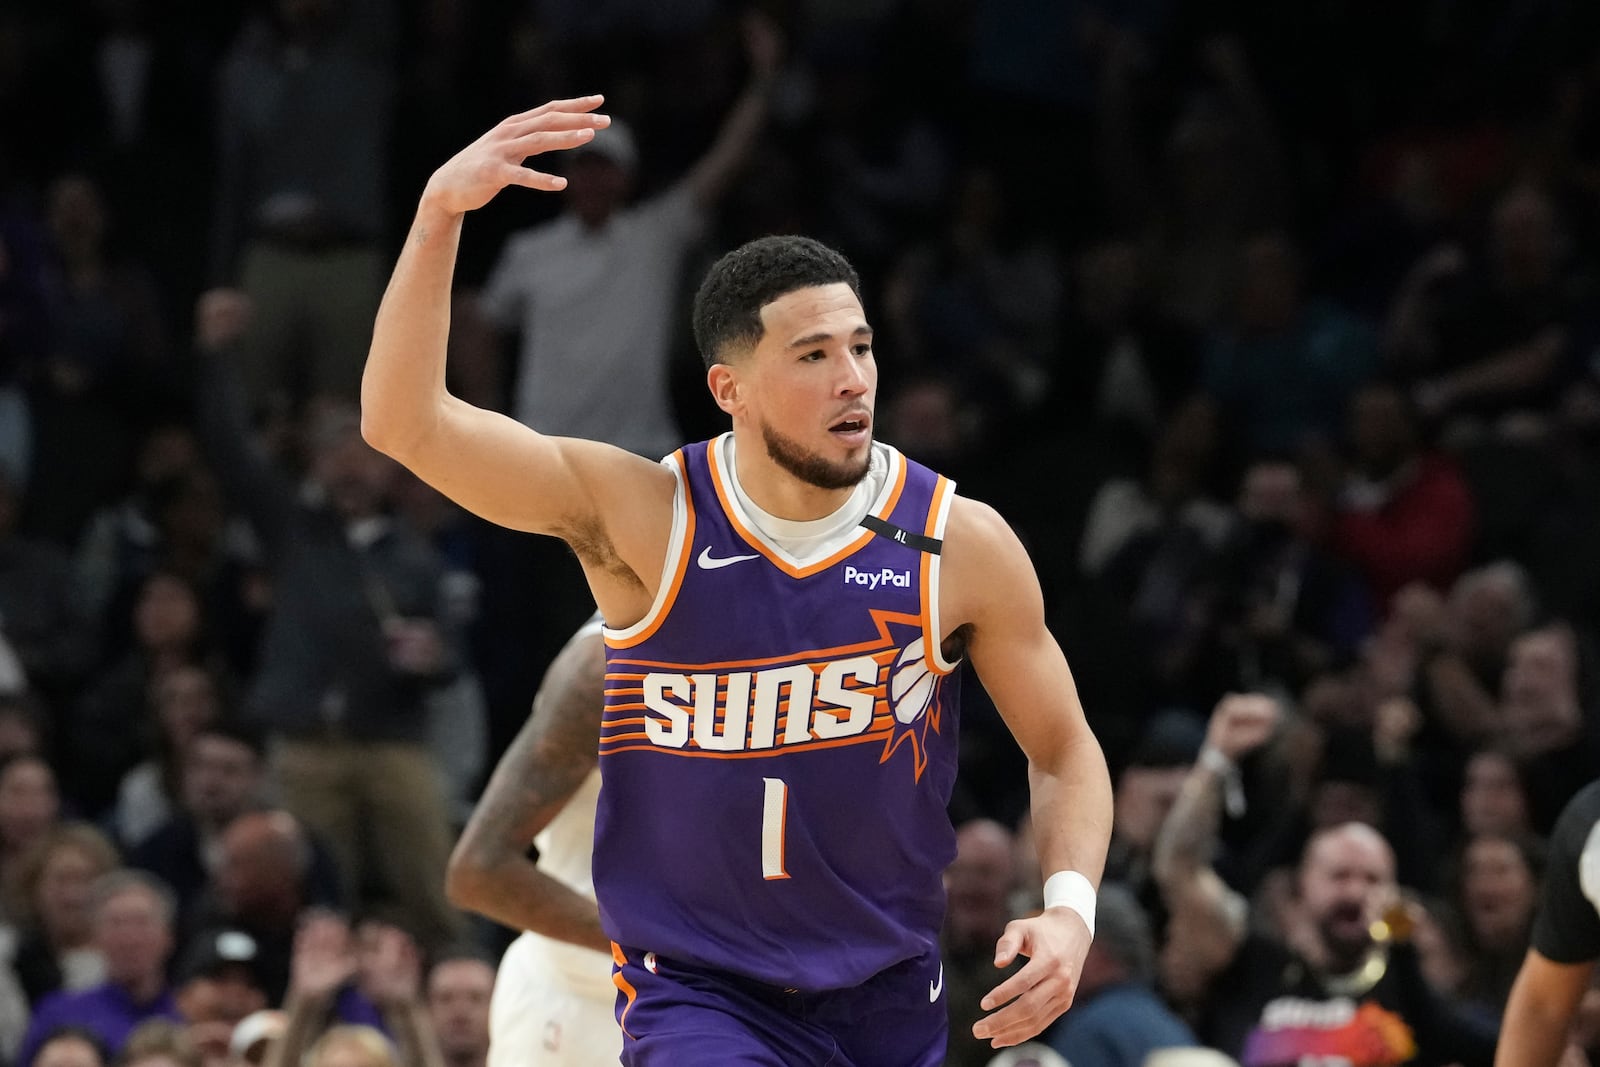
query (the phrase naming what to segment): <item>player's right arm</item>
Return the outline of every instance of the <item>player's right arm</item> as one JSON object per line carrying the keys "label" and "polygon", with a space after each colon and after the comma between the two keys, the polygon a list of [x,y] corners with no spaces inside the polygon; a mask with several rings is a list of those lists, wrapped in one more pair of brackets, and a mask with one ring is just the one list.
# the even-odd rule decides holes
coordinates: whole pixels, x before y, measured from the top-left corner
{"label": "player's right arm", "polygon": [[[630,543],[629,531],[662,528],[659,508],[670,508],[674,477],[659,465],[603,443],[544,436],[506,416],[468,404],[448,392],[444,381],[452,285],[464,217],[510,185],[553,192],[564,187],[566,179],[523,166],[528,157],[586,144],[610,119],[595,112],[600,96],[553,102],[505,119],[442,165],[429,179],[380,306],[362,382],[362,428],[366,440],[474,514],[514,529],[560,536],[577,547],[597,539],[610,545],[627,565],[653,582],[661,556],[649,557],[656,545]],[[618,383],[618,403],[626,403],[626,383]]]}
{"label": "player's right arm", "polygon": [[1536,949],[1530,949],[1518,973],[1507,1001],[1494,1062],[1496,1067],[1558,1067],[1567,1048],[1570,1027],[1581,1000],[1588,988],[1596,961],[1569,964],[1556,962],[1544,956]]}
{"label": "player's right arm", "polygon": [[533,713],[498,763],[450,858],[445,888],[452,903],[515,929],[528,930],[607,953],[611,946],[601,927],[596,903],[540,870],[528,856],[529,845],[573,795],[595,765],[604,691],[604,645],[598,629],[590,628],[572,637],[552,662],[535,699]]}

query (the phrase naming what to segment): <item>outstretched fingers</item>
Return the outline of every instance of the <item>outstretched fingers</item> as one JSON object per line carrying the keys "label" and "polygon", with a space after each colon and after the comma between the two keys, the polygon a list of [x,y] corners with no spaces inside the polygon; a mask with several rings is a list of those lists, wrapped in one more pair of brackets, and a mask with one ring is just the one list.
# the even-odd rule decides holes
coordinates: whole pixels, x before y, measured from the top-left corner
{"label": "outstretched fingers", "polygon": [[599,93],[585,96],[567,99],[549,101],[536,107],[509,117],[505,121],[509,123],[518,122],[553,112],[592,112],[604,102],[604,96]]}

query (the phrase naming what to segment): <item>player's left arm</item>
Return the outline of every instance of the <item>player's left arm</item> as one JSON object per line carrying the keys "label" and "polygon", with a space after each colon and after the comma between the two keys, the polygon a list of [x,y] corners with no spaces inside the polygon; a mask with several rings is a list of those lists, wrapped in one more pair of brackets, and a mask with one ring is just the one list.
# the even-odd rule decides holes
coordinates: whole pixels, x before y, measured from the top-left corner
{"label": "player's left arm", "polygon": [[604,698],[604,645],[598,629],[576,633],[553,660],[535,698],[534,711],[497,764],[451,856],[446,873],[446,892],[452,903],[515,929],[527,930],[606,953],[611,945],[600,924],[596,903],[540,870],[528,854],[530,843],[570,799],[597,763],[597,742]]}
{"label": "player's left arm", "polygon": [[[1083,894],[1098,888],[1112,829],[1112,788],[1104,754],[1087,723],[1066,658],[1046,624],[1041,586],[1024,546],[1004,520],[988,505],[960,497],[953,501],[942,558],[941,610],[965,640],[965,653],[1028,760],[1033,821],[1042,872],[1077,872]],[[1084,916],[1069,906],[1048,906],[1040,915],[1012,921],[997,944],[995,966],[1004,968],[1020,953],[1030,962],[983,998],[982,1008],[993,1013],[978,1022],[973,1032],[998,1048],[1017,1044],[1036,1035],[1070,1006],[1092,935]]]}
{"label": "player's left arm", "polygon": [[1530,948],[1517,975],[1507,1001],[1494,1062],[1497,1067],[1557,1067],[1569,1043],[1570,1028],[1595,968],[1595,960],[1576,963],[1561,963],[1547,958],[1535,948]]}

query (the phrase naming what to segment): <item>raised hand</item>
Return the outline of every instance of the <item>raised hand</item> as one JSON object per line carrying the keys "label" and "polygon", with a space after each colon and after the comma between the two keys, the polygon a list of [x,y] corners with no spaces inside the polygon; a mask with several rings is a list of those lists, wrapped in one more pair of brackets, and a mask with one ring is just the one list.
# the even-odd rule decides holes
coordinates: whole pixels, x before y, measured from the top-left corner
{"label": "raised hand", "polygon": [[1258,694],[1229,694],[1220,701],[1213,711],[1206,735],[1206,744],[1235,761],[1266,743],[1272,736],[1278,724],[1280,713],[1277,701],[1270,697]]}
{"label": "raised hand", "polygon": [[291,965],[291,994],[317,1000],[328,997],[353,977],[356,971],[357,960],[348,925],[342,918],[327,912],[317,912],[308,916],[300,925],[295,935]]}
{"label": "raised hand", "polygon": [[382,922],[370,922],[363,925],[360,935],[360,984],[364,993],[379,1005],[414,1003],[421,996],[422,962],[420,949],[409,934],[398,927]]}
{"label": "raised hand", "polygon": [[482,207],[501,190],[512,185],[546,191],[559,191],[566,186],[566,178],[523,166],[525,159],[545,153],[576,148],[591,140],[595,130],[610,125],[610,117],[594,112],[603,102],[602,95],[549,102],[537,108],[504,119],[442,165],[431,176],[422,195],[424,204],[453,216]]}

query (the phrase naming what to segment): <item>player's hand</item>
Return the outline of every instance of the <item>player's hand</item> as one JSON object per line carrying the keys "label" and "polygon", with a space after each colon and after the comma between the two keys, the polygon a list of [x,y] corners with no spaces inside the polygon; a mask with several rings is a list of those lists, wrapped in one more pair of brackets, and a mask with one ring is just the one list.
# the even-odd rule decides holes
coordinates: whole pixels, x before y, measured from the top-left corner
{"label": "player's hand", "polygon": [[545,153],[576,148],[592,140],[595,130],[609,126],[610,117],[594,112],[603,102],[603,96],[597,95],[551,102],[503,120],[441,166],[428,180],[422,199],[424,204],[452,216],[480,208],[508,185],[548,191],[564,189],[567,179],[523,166],[525,159]]}
{"label": "player's hand", "polygon": [[995,1049],[1019,1044],[1039,1034],[1071,1005],[1092,937],[1081,916],[1066,907],[1048,908],[1039,915],[1010,922],[997,944],[995,967],[1008,967],[1018,955],[1027,956],[1028,963],[984,997],[979,1005],[990,1013],[973,1026],[974,1037],[988,1040]]}

